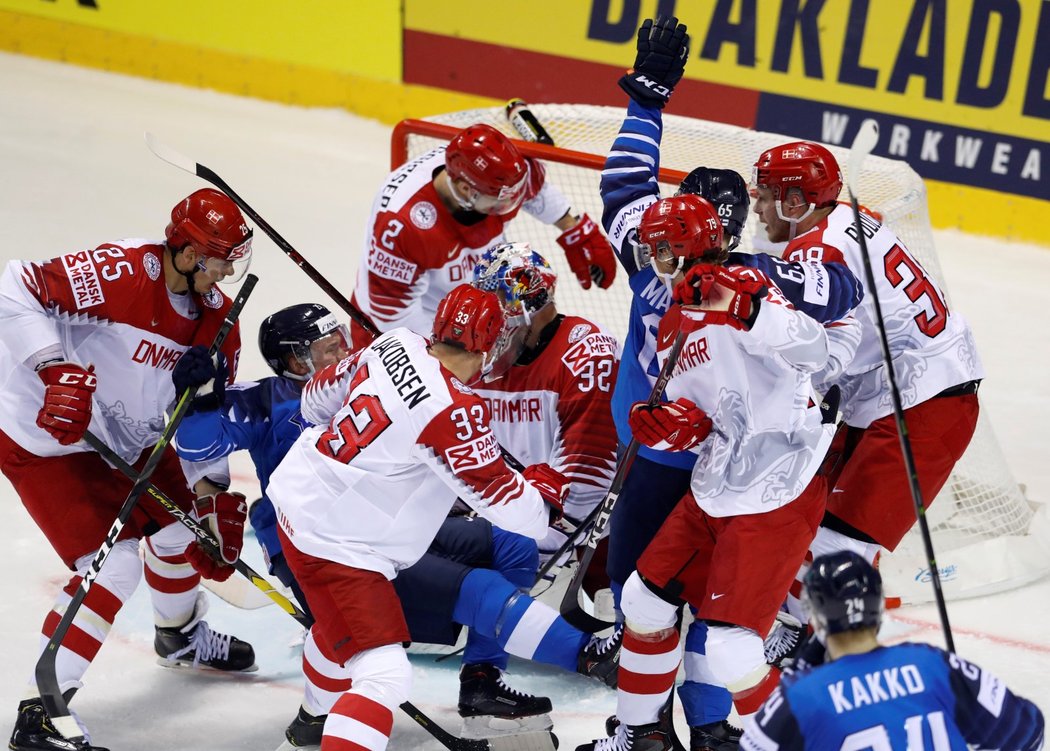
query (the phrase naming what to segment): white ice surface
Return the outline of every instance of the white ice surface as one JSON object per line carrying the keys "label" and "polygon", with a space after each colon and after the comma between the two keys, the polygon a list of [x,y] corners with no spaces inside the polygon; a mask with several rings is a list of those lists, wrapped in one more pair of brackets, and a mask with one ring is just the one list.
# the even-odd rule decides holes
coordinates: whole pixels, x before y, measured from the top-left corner
{"label": "white ice surface", "polygon": [[[141,136],[147,130],[216,171],[346,295],[352,288],[363,231],[374,191],[389,169],[389,128],[334,110],[305,110],[0,54],[0,247],[4,260],[50,257],[121,237],[161,237],[172,204],[204,183],[151,156]],[[297,652],[288,646],[297,636],[297,625],[275,607],[244,612],[215,601],[210,623],[252,641],[261,669],[250,675],[200,674],[162,669],[154,663],[148,598],[142,587],[122,613],[75,703],[97,741],[117,751],[136,749],[273,749],[301,699]],[[981,397],[1013,470],[1034,501],[1050,502],[1050,471],[1043,431],[1050,422],[1050,341],[1043,302],[1050,282],[1050,250],[951,232],[937,232],[938,250],[954,303],[973,324],[988,373]],[[67,574],[5,480],[0,482],[0,525],[5,552],[0,602],[0,737],[8,732],[35,660],[40,623]],[[1050,579],[1021,590],[949,606],[958,652],[1001,675],[1012,688],[1050,710]],[[604,717],[614,710],[614,694],[591,681],[514,661],[511,683],[553,697],[556,730],[565,749],[601,734]],[[274,245],[257,232],[253,268],[262,279],[243,316],[242,378],[268,374],[253,342],[261,317],[282,306],[304,301],[330,302]],[[417,655],[413,702],[455,732],[455,664]],[[940,628],[932,605],[894,610],[885,635],[940,642]],[[439,749],[439,745],[404,715],[397,715],[390,749]],[[261,569],[253,541],[247,542],[251,563]],[[238,463],[242,477],[249,465]]]}

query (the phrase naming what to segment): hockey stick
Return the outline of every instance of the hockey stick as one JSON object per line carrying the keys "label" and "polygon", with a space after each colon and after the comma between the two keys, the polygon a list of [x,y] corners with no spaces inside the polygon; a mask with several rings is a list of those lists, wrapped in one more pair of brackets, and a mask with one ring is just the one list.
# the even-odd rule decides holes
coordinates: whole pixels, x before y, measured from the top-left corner
{"label": "hockey stick", "polygon": [[[567,622],[579,629],[593,633],[615,625],[596,618],[585,611],[579,601],[579,594],[585,574],[600,540],[604,533],[631,465],[640,447],[638,440],[632,437],[622,456],[618,460],[613,480],[602,502],[596,509],[597,513],[584,542],[585,549],[580,558],[579,564],[564,594],[559,609],[562,616]],[[685,332],[678,331],[647,400],[648,405],[653,406],[660,400],[677,362],[686,337]]]}
{"label": "hockey stick", "polygon": [[174,166],[199,177],[215,186],[230,197],[253,222],[298,266],[356,322],[372,336],[378,336],[380,332],[369,318],[348,300],[286,240],[220,177],[216,172],[184,155],[157,139],[152,133],[146,132],[144,135],[147,146],[157,157]]}
{"label": "hockey stick", "polygon": [[[242,198],[214,171],[161,142],[152,133],[146,132],[145,139],[147,146],[156,156],[172,165],[197,176],[212,184],[227,194],[280,249],[287,255],[352,319],[357,323],[374,339],[381,333],[372,321],[362,311],[343,295],[286,240]],[[501,446],[501,452],[506,462],[514,469],[520,472],[526,467]]]}
{"label": "hockey stick", "polygon": [[867,244],[860,216],[859,203],[855,190],[863,161],[877,143],[879,133],[876,121],[869,119],[862,122],[852,145],[848,161],[847,184],[865,275],[865,282],[870,293],[878,331],[882,358],[890,388],[891,400],[902,453],[926,555],[936,602],[948,650],[954,654],[955,648],[926,514],[900,395],[894,371],[886,330]]}
{"label": "hockey stick", "polygon": [[[149,484],[149,479],[162,459],[166,449],[197,391],[193,386],[182,393],[170,418],[132,487],[113,524],[103,540],[82,581],[36,663],[35,676],[38,690],[47,713],[55,728],[63,737],[75,741],[83,738],[83,733],[70,713],[58,680],[56,663],[58,651],[91,587],[141,496]],[[209,349],[213,355],[217,352],[235,325],[242,309],[258,280],[255,275],[249,274],[239,290]]]}
{"label": "hockey stick", "polygon": [[[203,527],[164,493],[150,482],[144,491],[177,520],[191,531],[208,554],[217,560],[221,560],[217,542],[209,530]],[[274,589],[270,583],[241,559],[240,557],[232,566],[282,609],[306,627],[310,625],[309,620],[303,611],[281,593]],[[126,476],[133,479],[137,477],[135,469],[125,461],[100,439],[88,431],[83,439],[104,458]]]}

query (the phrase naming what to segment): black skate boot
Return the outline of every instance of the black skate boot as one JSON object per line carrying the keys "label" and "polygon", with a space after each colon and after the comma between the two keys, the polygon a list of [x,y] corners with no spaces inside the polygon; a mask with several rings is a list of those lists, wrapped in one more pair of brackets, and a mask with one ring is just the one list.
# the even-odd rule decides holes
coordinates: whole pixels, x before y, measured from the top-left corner
{"label": "black skate boot", "polygon": [[[615,723],[613,734],[609,737],[599,739],[577,746],[576,751],[672,751],[674,745],[671,735],[660,720],[653,723],[634,726]],[[610,724],[607,720],[607,730]]]}
{"label": "black skate boot", "polygon": [[739,747],[742,730],[733,726],[726,721],[721,721],[700,726],[690,726],[690,751],[736,751]]}
{"label": "black skate boot", "polygon": [[30,699],[20,702],[18,709],[18,715],[8,747],[14,751],[110,751],[103,747],[92,745],[86,737],[75,743],[68,740],[57,730],[48,716],[40,699]]}
{"label": "black skate boot", "polygon": [[622,623],[616,626],[610,637],[601,638],[594,635],[581,652],[578,659],[577,672],[598,679],[611,688],[617,688],[619,657],[623,639],[624,627]]}
{"label": "black skate boot", "polygon": [[293,751],[297,749],[305,749],[311,751],[319,750],[322,741],[323,727],[328,715],[313,716],[301,706],[297,715],[286,729],[285,734],[286,740],[276,751]]}
{"label": "black skate boot", "polygon": [[785,664],[792,664],[800,651],[806,635],[806,626],[793,616],[781,610],[777,615],[776,621],[770,633],[763,642],[766,664],[782,669]]}
{"label": "black skate boot", "polygon": [[252,671],[257,669],[254,651],[250,644],[233,636],[212,631],[206,621],[195,618],[184,626],[169,628],[156,627],[154,647],[159,657],[158,663],[166,667],[207,667],[224,671]]}
{"label": "black skate boot", "polygon": [[553,707],[549,698],[530,695],[512,688],[505,683],[501,670],[493,665],[481,663],[465,665],[461,668],[458,710],[464,721],[464,735],[477,738],[534,731],[549,731],[553,726],[549,713]]}

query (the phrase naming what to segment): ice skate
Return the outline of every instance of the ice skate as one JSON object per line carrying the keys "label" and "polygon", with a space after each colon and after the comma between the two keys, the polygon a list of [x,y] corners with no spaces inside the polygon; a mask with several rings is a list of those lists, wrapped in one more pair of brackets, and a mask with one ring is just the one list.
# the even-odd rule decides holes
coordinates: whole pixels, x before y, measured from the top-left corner
{"label": "ice skate", "polygon": [[502,671],[492,664],[481,664],[463,665],[460,675],[459,714],[464,719],[463,736],[471,738],[482,738],[536,731],[549,731],[554,726],[549,715],[552,706],[549,698],[530,695],[509,687],[503,679]]}
{"label": "ice skate", "polygon": [[700,726],[690,726],[690,738],[689,751],[736,751],[739,747],[740,738],[742,734],[742,730],[733,726],[726,721],[721,721]]}
{"label": "ice skate", "polygon": [[169,628],[156,627],[154,646],[158,657],[158,663],[165,667],[205,667],[223,671],[246,672],[257,670],[254,650],[250,644],[233,636],[213,631],[205,621],[192,619],[186,626]]}
{"label": "ice skate", "polygon": [[616,626],[612,634],[603,638],[594,635],[579,655],[577,671],[581,674],[596,678],[612,688],[616,688],[618,675],[619,657],[623,639],[624,627],[622,623]]}
{"label": "ice skate", "polygon": [[45,711],[42,700],[37,698],[22,701],[18,708],[18,715],[8,747],[14,751],[110,751],[103,747],[91,745],[85,730],[81,728],[85,738],[75,743],[66,739],[55,727]]}
{"label": "ice skate", "polygon": [[791,664],[798,654],[805,639],[806,627],[798,619],[786,612],[780,611],[777,615],[776,621],[770,633],[765,639],[763,644],[766,663],[781,669],[785,663]]}
{"label": "ice skate", "polygon": [[[611,736],[599,739],[577,746],[576,751],[670,751],[674,748],[673,739],[663,723],[659,721],[637,726],[624,725],[616,722]],[[607,730],[610,724],[607,720]]]}
{"label": "ice skate", "polygon": [[286,729],[285,734],[285,740],[275,751],[318,751],[321,744],[324,724],[328,715],[313,716],[301,706],[297,715]]}

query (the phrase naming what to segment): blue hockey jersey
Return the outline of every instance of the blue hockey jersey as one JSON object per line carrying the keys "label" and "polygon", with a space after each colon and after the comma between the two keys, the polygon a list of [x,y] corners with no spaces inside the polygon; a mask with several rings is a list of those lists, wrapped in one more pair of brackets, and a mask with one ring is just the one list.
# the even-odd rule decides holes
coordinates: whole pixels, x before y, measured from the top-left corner
{"label": "blue hockey jersey", "polygon": [[175,448],[180,457],[188,461],[199,462],[226,456],[237,450],[248,450],[265,495],[251,507],[250,520],[269,567],[271,557],[280,552],[274,507],[265,494],[271,475],[297,438],[308,426],[300,411],[302,382],[280,377],[270,377],[254,382],[241,382],[227,388],[223,408],[219,410],[194,412],[184,418],[177,431]]}
{"label": "blue hockey jersey", "polygon": [[1036,751],[1043,746],[1044,718],[1034,703],[1012,694],[998,678],[955,655],[926,644],[908,643],[855,655],[847,655],[808,671],[786,677],[748,724],[740,746],[747,751],[826,751],[855,750],[966,751],[969,746],[1006,751]]}
{"label": "blue hockey jersey", "polygon": [[[661,110],[642,106],[631,99],[624,120],[604,165],[600,184],[603,206],[602,224],[628,277],[633,295],[620,367],[612,399],[612,410],[620,442],[626,445],[631,437],[627,419],[632,403],[647,400],[659,371],[655,347],[658,323],[672,301],[670,291],[648,263],[640,264],[636,251],[637,227],[645,210],[661,197],[658,181],[662,127]],[[765,254],[732,253],[729,264],[749,266],[763,271],[796,308],[822,323],[838,320],[847,314],[860,302],[863,287],[844,264],[793,263]],[[690,470],[696,458],[691,452],[666,452],[640,446],[639,455],[664,465]]]}

